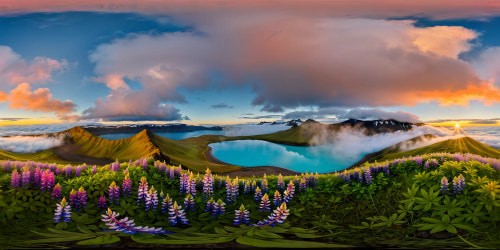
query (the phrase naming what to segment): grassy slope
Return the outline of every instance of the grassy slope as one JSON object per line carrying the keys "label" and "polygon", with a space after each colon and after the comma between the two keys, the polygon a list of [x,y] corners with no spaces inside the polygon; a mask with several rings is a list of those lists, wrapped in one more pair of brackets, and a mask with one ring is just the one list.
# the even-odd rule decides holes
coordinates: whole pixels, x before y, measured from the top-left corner
{"label": "grassy slope", "polygon": [[240,167],[228,165],[227,164],[214,162],[208,157],[208,150],[210,150],[208,144],[215,142],[223,141],[228,139],[229,137],[208,135],[192,138],[185,139],[179,141],[155,135],[152,138],[153,143],[157,145],[165,155],[169,157],[172,163],[177,164],[181,164],[188,167],[193,170],[198,171],[204,171],[208,166],[213,172],[221,173],[234,171],[240,169]]}
{"label": "grassy slope", "polygon": [[500,158],[500,150],[487,145],[477,141],[469,137],[464,137],[456,139],[451,139],[426,146],[407,151],[401,152],[398,150],[395,151],[390,147],[383,150],[375,157],[366,160],[371,162],[376,160],[378,161],[389,160],[404,157],[413,156],[436,152],[448,152],[453,153],[457,152],[462,153],[470,153],[488,157],[496,158]]}
{"label": "grassy slope", "polygon": [[127,161],[131,159],[138,159],[142,157],[147,157],[151,156],[156,157],[162,154],[161,153],[160,149],[149,140],[152,135],[146,129],[129,138],[114,140],[108,140],[94,135],[80,127],[75,127],[65,132],[71,137],[72,143],[80,147],[77,153],[84,155],[97,158],[104,158],[117,159],[120,161]]}
{"label": "grassy slope", "polygon": [[2,150],[0,150],[0,159],[8,160],[31,161],[45,162],[54,163],[66,164],[67,163],[72,163],[72,162],[61,159],[53,152],[55,151],[48,149],[50,150],[45,150],[33,153],[18,153]]}

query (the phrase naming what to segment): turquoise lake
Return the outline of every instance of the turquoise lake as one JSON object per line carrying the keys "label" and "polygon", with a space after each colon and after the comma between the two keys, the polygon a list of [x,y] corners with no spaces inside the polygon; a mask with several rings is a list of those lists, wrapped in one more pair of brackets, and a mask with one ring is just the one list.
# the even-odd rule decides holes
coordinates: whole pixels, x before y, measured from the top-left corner
{"label": "turquoise lake", "polygon": [[[168,138],[176,140],[180,140],[193,137],[197,137],[203,135],[224,135],[224,131],[222,130],[198,130],[200,131],[186,132],[166,132],[154,133],[157,135]],[[107,134],[99,135],[100,137],[111,140],[114,140],[126,138],[133,136],[136,133],[114,133],[112,134]]]}
{"label": "turquoise lake", "polygon": [[269,166],[281,167],[298,172],[311,172],[326,173],[343,170],[361,159],[365,155],[361,155],[355,158],[351,157],[347,157],[338,154],[334,154],[332,145],[310,146],[311,147],[301,146],[292,146],[279,144],[258,140],[237,140],[210,144],[214,157],[226,163],[244,167]]}

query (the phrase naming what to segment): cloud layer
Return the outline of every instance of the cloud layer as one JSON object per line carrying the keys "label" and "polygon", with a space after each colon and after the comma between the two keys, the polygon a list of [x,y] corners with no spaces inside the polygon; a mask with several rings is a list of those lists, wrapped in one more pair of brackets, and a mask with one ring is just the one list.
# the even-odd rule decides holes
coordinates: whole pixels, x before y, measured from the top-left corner
{"label": "cloud layer", "polygon": [[0,137],[0,149],[20,153],[28,153],[35,152],[55,147],[61,145],[63,142],[63,140],[59,138],[42,136],[33,137],[29,136],[15,136],[11,137]]}

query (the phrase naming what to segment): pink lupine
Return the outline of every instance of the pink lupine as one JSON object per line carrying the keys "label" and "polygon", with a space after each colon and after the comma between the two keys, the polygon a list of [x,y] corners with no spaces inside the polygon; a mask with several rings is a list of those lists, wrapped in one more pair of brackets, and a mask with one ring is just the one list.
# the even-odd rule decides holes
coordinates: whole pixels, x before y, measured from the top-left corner
{"label": "pink lupine", "polygon": [[59,199],[62,197],[62,188],[60,184],[58,182],[54,187],[51,194],[52,199],[58,200]]}
{"label": "pink lupine", "polygon": [[11,174],[11,186],[15,188],[21,186],[21,182],[20,178],[21,179],[19,174],[17,170],[18,169],[14,169]]}

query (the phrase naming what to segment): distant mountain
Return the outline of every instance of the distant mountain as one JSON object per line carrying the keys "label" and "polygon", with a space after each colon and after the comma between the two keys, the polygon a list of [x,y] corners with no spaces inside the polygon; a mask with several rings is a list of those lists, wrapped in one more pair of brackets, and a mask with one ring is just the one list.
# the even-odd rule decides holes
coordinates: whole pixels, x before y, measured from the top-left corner
{"label": "distant mountain", "polygon": [[192,125],[182,124],[131,124],[129,125],[117,125],[101,126],[103,125],[95,126],[96,125],[82,127],[88,131],[95,135],[109,134],[118,133],[137,133],[146,129],[154,133],[165,132],[190,132],[204,130],[209,130],[220,131],[224,129],[219,126],[208,127]]}
{"label": "distant mountain", "polygon": [[259,123],[259,125],[284,125],[294,127],[299,125],[303,123],[304,122],[300,119],[291,119],[293,120],[286,121],[282,121],[266,122],[264,121]]}
{"label": "distant mountain", "polygon": [[293,145],[314,145],[327,143],[333,141],[339,132],[348,130],[355,131],[368,135],[372,135],[382,133],[390,133],[398,131],[407,131],[412,129],[416,125],[406,122],[401,122],[394,120],[375,120],[367,121],[350,119],[340,123],[332,124],[327,124],[321,123],[312,119],[308,119],[300,125],[291,127],[290,129],[269,134],[252,136],[252,138],[264,140],[279,143]]}

